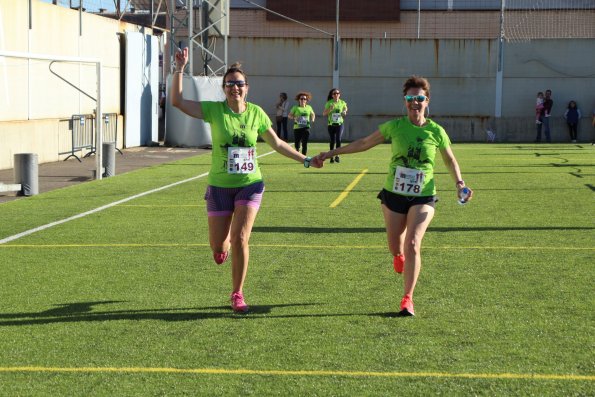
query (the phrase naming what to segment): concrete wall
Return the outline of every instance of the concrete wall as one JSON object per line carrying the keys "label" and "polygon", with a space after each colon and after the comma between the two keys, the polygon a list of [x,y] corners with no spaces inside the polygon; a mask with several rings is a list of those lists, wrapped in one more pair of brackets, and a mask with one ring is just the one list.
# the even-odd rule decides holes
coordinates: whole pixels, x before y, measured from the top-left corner
{"label": "concrete wall", "polygon": [[[504,43],[502,118],[495,119],[498,40],[474,39],[413,40],[409,39],[343,39],[341,43],[340,62],[340,88],[350,110],[346,125],[345,139],[350,140],[363,136],[375,130],[380,123],[403,114],[402,84],[409,75],[416,74],[428,78],[432,86],[431,93],[430,117],[442,124],[454,141],[486,141],[486,129],[491,128],[497,133],[497,140],[503,142],[532,142],[535,136],[534,110],[536,93],[548,89],[553,91],[554,107],[551,122],[553,140],[563,142],[569,141],[563,114],[569,100],[576,100],[583,113],[579,129],[579,141],[589,142],[595,139],[590,117],[595,104],[595,68],[595,41],[591,39],[534,40],[522,43]],[[313,129],[312,139],[325,141],[327,137],[326,125],[321,116],[328,92],[332,86],[332,40],[323,38],[233,38],[229,42],[229,61],[241,60],[250,82],[249,100],[262,106],[273,117],[274,105],[280,92],[287,92],[292,99],[299,90],[311,91],[314,97],[311,103],[319,118]]]}
{"label": "concrete wall", "polygon": [[[15,153],[29,152],[37,153],[40,163],[57,161],[67,156],[57,154],[70,149],[70,132],[67,120],[74,114],[92,114],[96,106],[95,102],[65,83],[49,71],[49,61],[0,57],[0,169],[12,168]],[[82,13],[82,35],[79,31],[79,11],[59,7],[36,0],[32,1],[32,26],[29,30],[29,18],[28,1],[0,0],[0,50],[14,52],[86,58],[99,58],[102,63],[102,112],[119,114],[118,146],[122,148],[121,85],[120,33],[127,31],[140,31],[138,26],[86,13]],[[61,63],[51,65],[54,71],[93,97],[97,97],[95,64]]]}

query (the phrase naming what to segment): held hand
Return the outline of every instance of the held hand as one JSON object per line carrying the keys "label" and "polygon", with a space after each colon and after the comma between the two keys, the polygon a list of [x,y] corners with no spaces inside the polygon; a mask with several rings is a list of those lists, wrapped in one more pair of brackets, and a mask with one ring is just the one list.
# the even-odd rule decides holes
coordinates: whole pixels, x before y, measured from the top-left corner
{"label": "held hand", "polygon": [[188,48],[183,48],[185,49],[181,49],[176,52],[175,57],[176,70],[181,71],[183,70],[188,61]]}
{"label": "held hand", "polygon": [[329,152],[322,152],[316,157],[322,162],[323,162],[327,159],[333,156],[329,155]]}
{"label": "held hand", "polygon": [[324,163],[322,162],[324,161],[320,160],[319,156],[316,156],[312,158],[310,165],[315,168],[322,168]]}

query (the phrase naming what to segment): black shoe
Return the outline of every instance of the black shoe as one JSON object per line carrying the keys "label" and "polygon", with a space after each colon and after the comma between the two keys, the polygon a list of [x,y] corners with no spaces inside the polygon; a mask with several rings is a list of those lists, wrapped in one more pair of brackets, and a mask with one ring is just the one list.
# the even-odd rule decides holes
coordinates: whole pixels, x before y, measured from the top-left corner
{"label": "black shoe", "polygon": [[334,163],[335,162],[333,158],[331,156],[330,163]]}
{"label": "black shoe", "polygon": [[339,163],[340,161],[339,156],[335,156],[335,162]]}

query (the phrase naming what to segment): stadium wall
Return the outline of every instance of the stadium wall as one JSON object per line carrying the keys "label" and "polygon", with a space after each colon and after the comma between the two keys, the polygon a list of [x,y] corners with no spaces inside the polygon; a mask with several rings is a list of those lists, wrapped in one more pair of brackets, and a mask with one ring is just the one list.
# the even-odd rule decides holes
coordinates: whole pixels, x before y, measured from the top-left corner
{"label": "stadium wall", "polygon": [[[402,86],[405,79],[413,73],[428,78],[432,86],[430,116],[446,128],[453,141],[464,142],[480,142],[486,140],[486,129],[494,130],[499,142],[532,142],[536,133],[534,112],[536,93],[548,89],[553,91],[554,108],[551,121],[552,139],[559,142],[568,142],[567,129],[563,115],[569,99],[576,100],[584,114],[579,127],[579,140],[591,142],[595,138],[590,119],[595,100],[591,87],[595,86],[595,73],[592,67],[595,62],[594,41],[590,39],[552,39],[504,44],[502,116],[495,118],[496,96],[496,79],[498,59],[498,39],[421,39],[345,38],[341,41],[340,60],[340,87],[350,109],[344,136],[346,140],[352,140],[372,132],[383,122],[403,114]],[[326,124],[321,115],[328,92],[332,87],[332,65],[333,44],[331,38],[230,37],[229,42],[229,63],[240,60],[249,77],[251,86],[249,100],[260,105],[273,117],[275,102],[280,92],[287,92],[292,99],[299,90],[311,91],[314,97],[311,103],[319,118],[312,131],[312,140],[327,140]]]}
{"label": "stadium wall", "polygon": [[[82,94],[49,72],[49,61],[0,57],[0,169],[13,168],[14,153],[36,153],[40,163],[62,160],[67,156],[57,154],[71,149],[71,137],[69,119],[74,114],[92,114],[96,106],[95,101]],[[87,13],[82,13],[82,32],[79,32],[79,11],[33,0],[31,9],[32,25],[29,29],[29,18],[28,1],[0,0],[0,49],[4,51],[99,59],[102,63],[102,112],[118,114],[118,146],[122,147],[123,139],[121,107],[121,66],[122,68],[120,34],[126,31],[139,31],[139,26]],[[92,96],[96,98],[96,79],[95,64],[55,63],[51,69]]]}

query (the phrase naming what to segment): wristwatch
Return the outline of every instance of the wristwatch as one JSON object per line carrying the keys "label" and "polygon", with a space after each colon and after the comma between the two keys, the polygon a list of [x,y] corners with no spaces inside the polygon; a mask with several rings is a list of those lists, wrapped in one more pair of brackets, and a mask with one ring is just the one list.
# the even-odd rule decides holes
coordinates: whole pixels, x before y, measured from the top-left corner
{"label": "wristwatch", "polygon": [[310,163],[312,159],[312,157],[307,157],[305,158],[303,163],[305,168],[309,168],[310,167]]}

